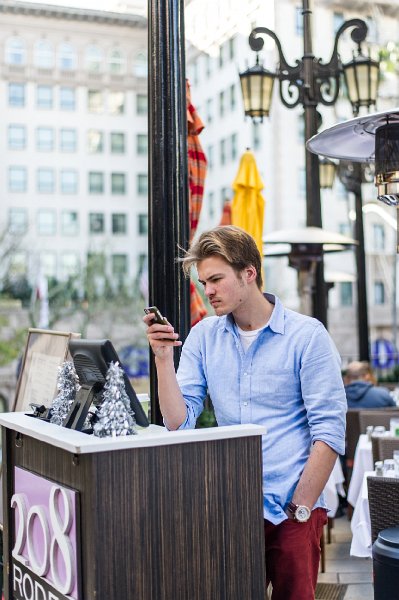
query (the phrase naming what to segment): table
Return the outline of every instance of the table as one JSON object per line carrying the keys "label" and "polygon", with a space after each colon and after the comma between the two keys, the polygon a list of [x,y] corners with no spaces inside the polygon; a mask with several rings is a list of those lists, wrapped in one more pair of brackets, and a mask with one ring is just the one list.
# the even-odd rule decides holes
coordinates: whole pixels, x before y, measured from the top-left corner
{"label": "table", "polygon": [[339,495],[345,498],[345,491],[343,485],[345,479],[343,473],[339,457],[338,457],[336,461],[332,472],[323,491],[325,501],[329,510],[328,517],[333,518],[335,517],[339,504]]}
{"label": "table", "polygon": [[354,507],[354,510],[351,522],[352,540],[350,551],[350,556],[365,557],[372,557],[371,528],[368,497],[367,477],[376,475],[374,471],[367,471],[364,472],[359,494]]}
{"label": "table", "polygon": [[354,459],[354,464],[348,492],[348,502],[354,507],[356,506],[357,500],[362,487],[364,472],[373,470],[372,444],[368,439],[367,434],[361,434],[356,448]]}

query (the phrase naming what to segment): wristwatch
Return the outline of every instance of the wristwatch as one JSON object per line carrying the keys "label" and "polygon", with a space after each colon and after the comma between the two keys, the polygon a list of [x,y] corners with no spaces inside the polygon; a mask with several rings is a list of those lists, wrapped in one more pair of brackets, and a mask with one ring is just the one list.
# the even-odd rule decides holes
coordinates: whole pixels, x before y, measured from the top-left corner
{"label": "wristwatch", "polygon": [[288,502],[287,508],[292,515],[294,520],[300,523],[304,523],[308,521],[311,515],[311,510],[307,506],[294,504],[293,502]]}

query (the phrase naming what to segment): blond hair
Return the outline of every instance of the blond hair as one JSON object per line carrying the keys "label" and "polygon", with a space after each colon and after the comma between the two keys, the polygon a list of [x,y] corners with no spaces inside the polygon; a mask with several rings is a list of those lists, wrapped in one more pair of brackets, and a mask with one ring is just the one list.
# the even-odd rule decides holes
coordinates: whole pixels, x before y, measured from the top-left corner
{"label": "blond hair", "polygon": [[183,256],[178,259],[181,263],[185,274],[189,275],[191,267],[205,259],[214,256],[220,256],[238,273],[242,271],[249,266],[253,266],[257,271],[256,282],[257,286],[261,291],[263,286],[262,277],[262,260],[259,251],[253,238],[249,234],[239,227],[230,225],[226,226],[219,226],[201,234],[197,240],[192,243],[189,249]]}

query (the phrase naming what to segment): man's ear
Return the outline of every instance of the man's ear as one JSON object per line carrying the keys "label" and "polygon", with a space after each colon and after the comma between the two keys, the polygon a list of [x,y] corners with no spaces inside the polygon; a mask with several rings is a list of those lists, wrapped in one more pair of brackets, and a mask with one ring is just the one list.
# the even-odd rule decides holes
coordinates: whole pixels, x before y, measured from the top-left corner
{"label": "man's ear", "polygon": [[251,283],[251,282],[256,280],[257,274],[256,268],[254,266],[250,265],[251,266],[246,267],[244,271],[247,283]]}

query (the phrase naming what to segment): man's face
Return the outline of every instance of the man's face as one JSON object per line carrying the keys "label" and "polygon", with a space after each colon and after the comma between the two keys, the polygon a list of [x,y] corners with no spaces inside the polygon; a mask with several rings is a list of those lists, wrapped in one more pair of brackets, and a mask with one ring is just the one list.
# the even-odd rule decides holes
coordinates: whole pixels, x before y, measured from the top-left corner
{"label": "man's face", "polygon": [[203,285],[205,293],[211,304],[217,316],[224,315],[234,311],[241,306],[243,302],[247,299],[249,291],[245,275],[245,270],[241,273],[237,274],[231,266],[222,258],[218,256],[213,256],[198,262],[197,267],[199,281]]}

